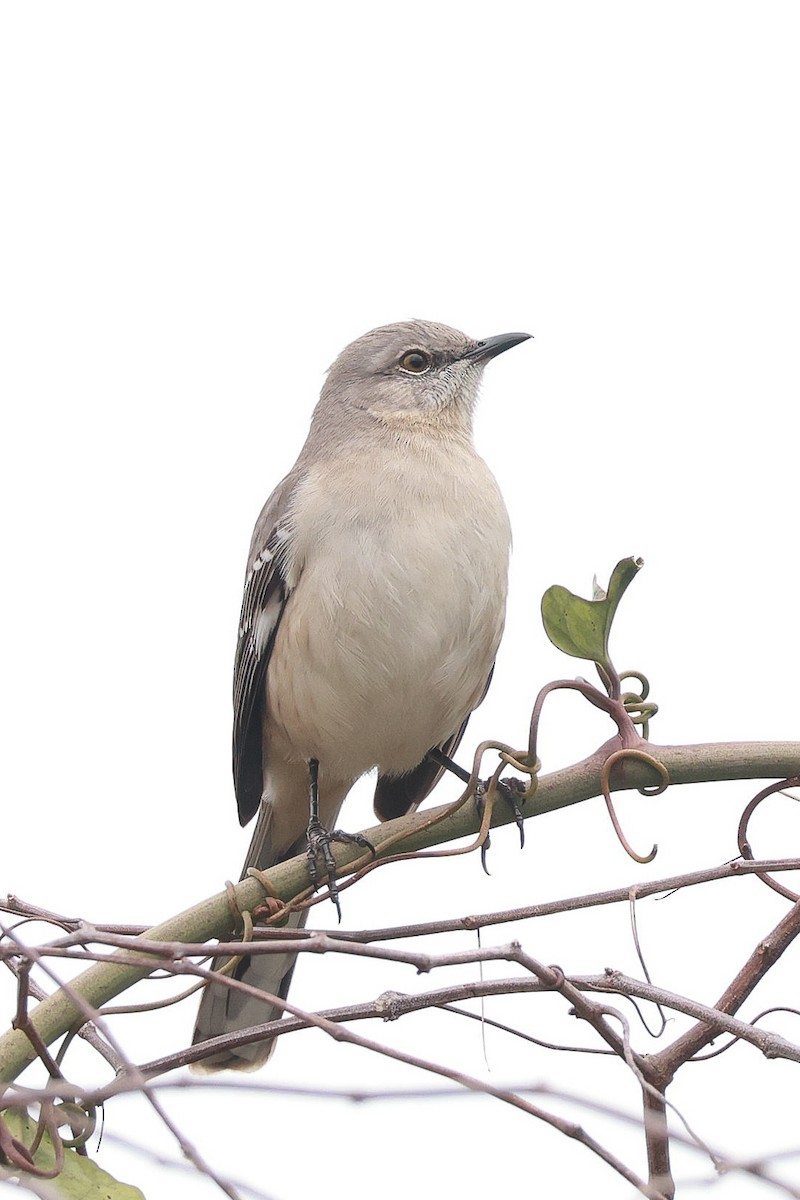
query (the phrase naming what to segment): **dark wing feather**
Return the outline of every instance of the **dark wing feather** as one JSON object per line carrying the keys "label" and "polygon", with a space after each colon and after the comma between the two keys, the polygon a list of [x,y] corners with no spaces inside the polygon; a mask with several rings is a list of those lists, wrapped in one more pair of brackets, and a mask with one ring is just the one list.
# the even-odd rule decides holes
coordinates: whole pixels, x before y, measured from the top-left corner
{"label": "dark wing feather", "polygon": [[[418,766],[404,775],[392,777],[379,775],[374,796],[374,812],[382,822],[393,819],[415,810],[435,787],[445,769],[427,757]],[[452,758],[461,742],[471,714],[467,714],[459,729],[437,748],[448,757]],[[493,664],[478,704],[483,701],[490,685],[494,668]]]}
{"label": "dark wing feather", "polygon": [[234,712],[232,758],[234,783],[240,821],[243,826],[258,812],[263,788],[263,733],[266,698],[265,679],[275,635],[285,606],[288,590],[282,569],[282,550],[286,531],[281,529],[280,518],[285,514],[285,501],[290,491],[287,478],[272,495],[262,511],[254,533],[244,591],[234,669],[233,702]]}

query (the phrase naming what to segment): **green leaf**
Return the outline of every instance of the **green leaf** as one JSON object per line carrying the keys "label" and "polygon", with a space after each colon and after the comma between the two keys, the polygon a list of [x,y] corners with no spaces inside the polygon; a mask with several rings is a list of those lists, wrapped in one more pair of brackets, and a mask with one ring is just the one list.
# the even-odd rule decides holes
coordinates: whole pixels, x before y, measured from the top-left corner
{"label": "green leaf", "polygon": [[[74,1149],[64,1149],[64,1168],[56,1178],[43,1181],[53,1194],[65,1200],[144,1200],[144,1194],[136,1187],[118,1182],[89,1158],[78,1154]],[[14,1137],[28,1147],[32,1144],[36,1129],[36,1122],[25,1112],[18,1110],[8,1110],[2,1115]],[[54,1168],[55,1162],[55,1152],[51,1137],[46,1132],[34,1157],[35,1166],[46,1170]],[[34,1180],[20,1169],[19,1176],[20,1186],[26,1187],[26,1179]]]}
{"label": "green leaf", "polygon": [[568,655],[594,662],[606,668],[611,666],[608,651],[609,634],[617,607],[627,587],[643,565],[643,559],[627,558],[620,561],[614,569],[606,593],[594,583],[594,599],[589,600],[575,595],[561,585],[554,585],[545,592],[542,601],[542,618],[547,636],[561,650]]}

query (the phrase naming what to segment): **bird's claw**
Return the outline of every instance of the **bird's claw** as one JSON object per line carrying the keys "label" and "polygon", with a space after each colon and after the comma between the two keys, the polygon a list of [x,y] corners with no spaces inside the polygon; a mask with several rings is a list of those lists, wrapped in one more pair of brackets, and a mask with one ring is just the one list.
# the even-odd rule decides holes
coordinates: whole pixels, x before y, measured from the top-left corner
{"label": "bird's claw", "polygon": [[[477,810],[480,821],[482,822],[485,809],[485,802],[486,786],[482,781],[478,781],[474,797]],[[491,845],[491,840],[488,828],[480,846],[481,862],[484,873],[490,875],[487,864],[487,852]]]}
{"label": "bird's claw", "polygon": [[321,822],[311,820],[307,830],[308,847],[307,852],[308,868],[312,887],[316,890],[319,880],[318,854],[323,858],[330,897],[335,906],[339,922],[341,922],[341,909],[339,899],[339,892],[336,879],[336,862],[331,849],[331,843],[336,842],[354,844],[370,851],[374,858],[376,851],[372,843],[362,834],[352,834],[339,830],[328,831]]}
{"label": "bird's claw", "polygon": [[[524,784],[519,780],[512,778],[507,780],[499,780],[498,785],[498,793],[504,802],[510,807],[519,832],[520,840],[520,849],[524,849],[525,837],[523,816],[518,803],[518,797],[524,789]],[[479,783],[475,795],[475,800],[479,815],[482,819],[485,806],[485,784]],[[484,872],[489,875],[487,864],[487,852],[491,845],[490,835],[488,829],[484,840],[481,845],[481,861]]]}
{"label": "bird's claw", "polygon": [[491,845],[491,841],[489,833],[487,832],[486,836],[480,847],[482,869],[486,875],[491,875],[487,865],[487,852]]}
{"label": "bird's claw", "polygon": [[525,839],[524,819],[518,803],[518,798],[525,790],[525,785],[522,780],[513,777],[507,780],[499,781],[498,788],[501,796],[511,809],[519,832],[520,842],[520,849],[524,849]]}

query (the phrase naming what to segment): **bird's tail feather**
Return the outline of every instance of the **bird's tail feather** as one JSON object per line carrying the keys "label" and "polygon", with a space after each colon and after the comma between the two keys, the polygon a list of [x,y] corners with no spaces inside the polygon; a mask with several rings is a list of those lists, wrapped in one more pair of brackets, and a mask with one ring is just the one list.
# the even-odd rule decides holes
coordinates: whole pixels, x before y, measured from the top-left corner
{"label": "bird's tail feather", "polygon": [[[212,982],[203,993],[193,1036],[193,1044],[281,1018],[283,1010],[265,998],[261,1000]],[[242,957],[231,976],[260,990],[283,999],[287,996],[297,956],[293,954],[274,953]],[[243,870],[242,878],[251,866],[264,870],[303,852],[306,846],[305,834],[282,853],[273,850],[270,834],[271,807],[265,804],[260,812]],[[254,1071],[265,1063],[274,1049],[275,1039],[271,1038],[223,1051],[193,1065],[192,1069],[199,1073],[214,1073],[224,1069]],[[306,923],[308,913],[306,909],[290,915],[285,928],[302,928]],[[227,959],[220,958],[213,961],[212,969],[218,970]]]}

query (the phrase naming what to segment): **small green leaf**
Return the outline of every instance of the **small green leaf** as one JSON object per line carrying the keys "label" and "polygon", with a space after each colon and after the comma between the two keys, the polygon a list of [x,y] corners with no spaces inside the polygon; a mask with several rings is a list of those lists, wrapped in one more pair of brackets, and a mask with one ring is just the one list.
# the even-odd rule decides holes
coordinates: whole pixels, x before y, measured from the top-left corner
{"label": "small green leaf", "polygon": [[[144,1200],[144,1195],[138,1188],[117,1181],[90,1159],[71,1149],[64,1149],[64,1168],[56,1178],[46,1180],[47,1186],[54,1194],[67,1200]],[[28,1147],[32,1144],[37,1124],[28,1114],[18,1110],[8,1110],[2,1115],[14,1137]],[[54,1168],[55,1162],[55,1153],[51,1137],[46,1132],[33,1158],[36,1166],[45,1170]],[[27,1190],[26,1179],[34,1179],[23,1171],[19,1171],[19,1184]]]}
{"label": "small green leaf", "polygon": [[560,585],[554,585],[545,592],[542,601],[542,618],[547,636],[557,647],[570,656],[592,661],[608,669],[611,665],[608,653],[609,634],[617,607],[625,591],[643,564],[642,559],[628,558],[620,561],[614,569],[606,593],[594,581],[593,591],[595,598],[590,600],[579,597]]}

